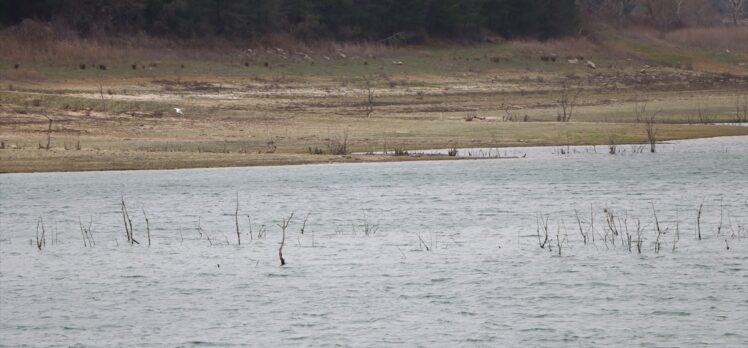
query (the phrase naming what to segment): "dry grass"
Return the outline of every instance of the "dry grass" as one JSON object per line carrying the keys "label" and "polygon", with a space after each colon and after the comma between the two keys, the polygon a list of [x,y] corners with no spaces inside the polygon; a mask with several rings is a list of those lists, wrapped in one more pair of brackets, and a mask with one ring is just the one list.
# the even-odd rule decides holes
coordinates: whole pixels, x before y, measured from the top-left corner
{"label": "dry grass", "polygon": [[390,52],[392,48],[380,43],[364,42],[338,42],[327,40],[306,42],[284,35],[272,35],[256,41],[230,40],[215,37],[196,39],[167,39],[141,35],[105,37],[81,38],[56,29],[48,24],[28,20],[17,26],[0,31],[0,60],[11,62],[15,61],[53,63],[60,64],[121,63],[181,59],[225,61],[239,61],[260,58],[270,55],[282,58],[299,60],[307,57],[330,57],[337,58],[343,56],[373,57]]}
{"label": "dry grass", "polygon": [[550,54],[571,55],[575,56],[588,54],[598,51],[600,47],[594,43],[584,38],[563,38],[546,41],[530,40],[524,40],[512,41],[512,45],[516,48],[522,51],[537,53]]}
{"label": "dry grass", "polygon": [[737,50],[748,51],[748,26],[725,26],[723,27],[689,28],[677,30],[666,34],[664,39],[671,42],[687,46],[709,49],[730,50],[736,51]]}

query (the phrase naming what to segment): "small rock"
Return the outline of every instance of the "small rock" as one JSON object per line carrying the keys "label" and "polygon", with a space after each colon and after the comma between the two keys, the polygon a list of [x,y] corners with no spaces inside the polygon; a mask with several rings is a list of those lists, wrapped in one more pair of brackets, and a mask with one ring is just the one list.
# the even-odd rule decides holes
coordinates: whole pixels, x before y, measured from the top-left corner
{"label": "small rock", "polygon": [[578,59],[574,58],[575,59],[570,59],[569,58],[568,63],[572,64],[576,64],[580,61]]}
{"label": "small rock", "polygon": [[592,69],[597,69],[596,64],[590,60],[587,60],[586,64],[587,66],[588,67]]}

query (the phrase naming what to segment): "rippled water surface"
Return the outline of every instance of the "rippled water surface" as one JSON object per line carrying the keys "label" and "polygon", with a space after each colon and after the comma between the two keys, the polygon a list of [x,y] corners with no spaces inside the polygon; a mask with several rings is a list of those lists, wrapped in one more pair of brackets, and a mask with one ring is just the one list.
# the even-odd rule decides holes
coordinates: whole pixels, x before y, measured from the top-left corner
{"label": "rippled water surface", "polygon": [[[613,346],[701,346],[738,347],[748,345],[748,179],[748,136],[678,142],[660,146],[659,153],[628,153],[612,156],[601,148],[559,156],[554,148],[533,148],[525,158],[474,161],[328,165],[163,171],[69,173],[0,175],[0,346],[275,346],[505,346],[588,347]],[[119,197],[126,199],[138,245],[126,245]],[[625,226],[634,237],[637,221],[643,230],[641,254],[622,245]],[[279,266],[280,221],[294,212],[283,251],[287,266]],[[537,214],[548,221],[550,242],[541,250],[536,232]],[[84,247],[78,220],[92,227],[95,247]],[[603,210],[614,213],[620,231],[614,245]],[[46,229],[46,245],[38,252],[34,237],[40,217]],[[237,192],[242,245],[236,245],[235,216]],[[591,239],[584,245],[574,210]],[[702,202],[701,241],[697,241],[697,212]],[[152,246],[148,247],[143,210],[148,214]],[[657,254],[656,212],[661,232]],[[263,224],[266,237],[257,239]],[[299,231],[309,213],[303,236]],[[250,240],[248,214],[254,234]]]}

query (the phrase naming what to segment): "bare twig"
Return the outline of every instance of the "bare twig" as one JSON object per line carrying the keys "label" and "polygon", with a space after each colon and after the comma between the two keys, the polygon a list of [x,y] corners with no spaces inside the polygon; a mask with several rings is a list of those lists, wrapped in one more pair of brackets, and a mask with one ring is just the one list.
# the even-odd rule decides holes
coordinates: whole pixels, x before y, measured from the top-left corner
{"label": "bare twig", "polygon": [[311,213],[307,213],[307,214],[304,219],[299,233],[303,235],[305,231],[305,227],[309,217]]}

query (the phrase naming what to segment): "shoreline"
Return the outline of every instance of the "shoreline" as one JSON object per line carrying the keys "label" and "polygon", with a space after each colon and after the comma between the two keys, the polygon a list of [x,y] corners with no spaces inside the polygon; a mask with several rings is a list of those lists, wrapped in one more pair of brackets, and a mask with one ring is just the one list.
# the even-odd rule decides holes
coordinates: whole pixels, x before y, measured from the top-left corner
{"label": "shoreline", "polygon": [[[76,163],[68,162],[66,166],[47,164],[47,168],[40,164],[31,169],[23,170],[24,166],[20,165],[18,170],[0,168],[0,176],[8,174],[57,173],[133,171],[167,171],[190,169],[209,169],[232,168],[267,167],[337,164],[364,163],[386,163],[436,161],[492,160],[500,159],[522,159],[522,156],[509,156],[505,157],[497,156],[482,157],[476,156],[451,156],[434,153],[416,153],[398,156],[392,155],[354,153],[347,155],[276,154],[263,154],[231,157],[244,157],[244,161],[237,159],[230,160],[218,159],[209,165],[200,165],[206,164],[206,160],[195,160],[191,162],[153,162],[153,157],[149,161],[138,163],[130,162],[126,164],[119,162],[112,162],[104,163],[94,160]],[[509,146],[486,148],[457,148],[458,150],[487,149],[493,150],[530,148],[534,149],[566,147],[567,143],[566,144]],[[748,133],[741,135],[724,135],[684,138],[662,140],[657,144],[667,144],[671,142],[736,137],[748,137]],[[605,146],[609,144],[576,144],[568,146],[574,147]],[[616,144],[620,147],[642,145],[643,143]],[[438,151],[444,149],[423,149],[410,151]],[[25,151],[5,149],[0,151],[0,160],[4,151]],[[40,152],[45,150],[30,150]]]}

